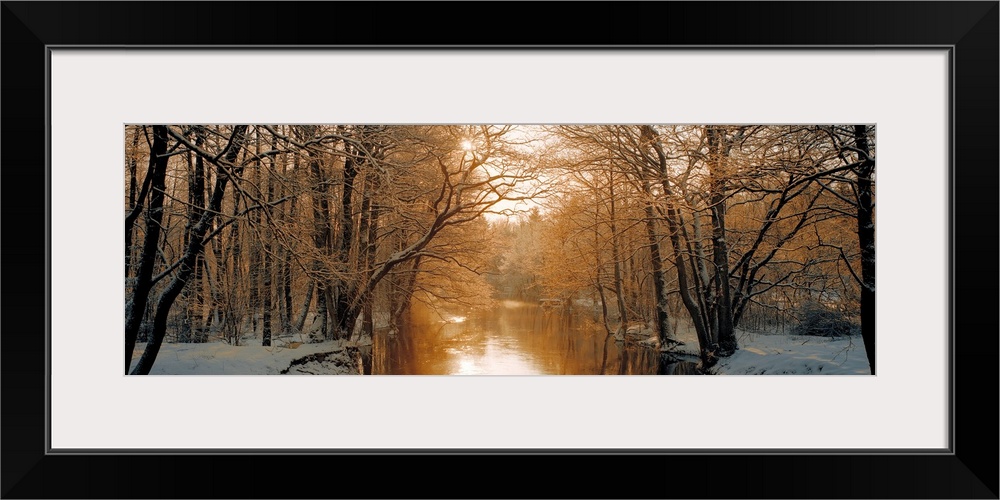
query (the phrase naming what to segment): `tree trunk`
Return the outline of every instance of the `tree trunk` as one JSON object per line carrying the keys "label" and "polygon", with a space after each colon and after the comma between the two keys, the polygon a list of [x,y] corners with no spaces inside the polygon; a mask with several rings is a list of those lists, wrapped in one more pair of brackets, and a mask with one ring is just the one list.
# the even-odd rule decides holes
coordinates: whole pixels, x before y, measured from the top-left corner
{"label": "tree trunk", "polygon": [[[251,334],[255,337],[258,326],[258,312],[261,305],[261,261],[262,257],[261,238],[263,234],[260,224],[261,218],[261,210],[256,210],[247,214],[248,228],[248,236],[254,235],[258,238],[250,237],[249,245],[249,263],[247,280],[249,286],[248,309],[250,314]],[[260,171],[261,167],[260,156],[260,133],[255,126],[254,133],[254,151],[256,160],[247,177],[251,186],[256,186],[256,198],[260,199],[260,187],[264,181]]]}
{"label": "tree trunk", "polygon": [[[678,280],[679,291],[682,300],[690,315],[698,337],[702,362],[707,367],[713,365],[715,361],[708,329],[702,318],[702,310],[692,297],[685,263],[681,252],[680,231],[680,217],[671,200],[673,195],[668,178],[668,172],[665,155],[653,129],[648,125],[642,127],[642,136],[653,148],[657,156],[658,161],[657,168],[666,204],[666,218]],[[648,185],[645,186],[648,195]]]}
{"label": "tree trunk", "polygon": [[[709,319],[716,311],[715,307],[716,299],[711,285],[712,281],[705,263],[708,261],[702,243],[703,239],[702,225],[700,220],[701,216],[698,212],[693,211],[691,225],[695,237],[690,238],[686,226],[686,222],[680,219],[681,234],[686,244],[692,271],[691,278],[693,282],[695,293],[701,313],[702,322],[706,325],[709,332],[709,341],[713,344],[717,343],[718,321],[713,322]],[[688,200],[691,205],[696,205]]]}
{"label": "tree trunk", "polygon": [[725,181],[722,165],[723,158],[727,152],[724,143],[725,139],[723,129],[710,126],[707,131],[708,137],[710,176],[711,174],[710,189],[711,216],[713,231],[712,241],[713,259],[715,270],[715,315],[717,328],[715,338],[718,343],[718,356],[731,356],[738,348],[734,332],[729,275],[728,251],[725,221],[726,212]]}
{"label": "tree trunk", "polygon": [[[147,305],[152,286],[152,272],[156,261],[161,224],[163,216],[163,204],[165,196],[165,181],[168,159],[166,155],[168,134],[166,126],[153,126],[154,139],[150,154],[148,179],[150,183],[151,191],[146,221],[146,234],[132,293],[125,306],[125,373],[128,373],[137,337]],[[126,245],[128,248],[131,237],[131,225],[126,222]]]}
{"label": "tree trunk", "polygon": [[[362,248],[358,266],[363,275],[369,273],[371,259],[374,252],[374,241],[377,222],[377,209],[373,206],[371,198],[372,194],[370,186],[374,180],[367,179],[361,207],[361,219],[359,227]],[[363,312],[362,334],[371,337],[374,331],[373,312],[372,302],[374,293],[357,299],[362,303]]]}
{"label": "tree trunk", "polygon": [[600,298],[602,319],[606,334],[603,344],[602,357],[599,374],[604,375],[606,371],[606,369],[608,354],[607,350],[608,344],[614,334],[607,317],[608,310],[606,300],[603,284],[600,279],[600,269],[598,269],[598,277],[596,287]]}
{"label": "tree trunk", "polygon": [[[125,277],[131,276],[131,260],[133,252],[132,237],[134,225],[142,210],[150,188],[151,183],[154,178],[154,171],[156,164],[153,159],[157,156],[151,151],[147,172],[140,191],[135,197],[130,195],[132,205],[129,212],[125,218]],[[157,148],[155,136],[153,150]],[[162,155],[166,150],[165,142],[162,147],[164,148]],[[132,178],[132,184],[134,185],[136,179]]]}
{"label": "tree trunk", "polygon": [[[692,300],[696,299],[697,310],[700,314],[699,318],[706,331],[710,350],[716,350],[718,323],[715,306],[716,302],[713,288],[702,260],[704,256],[697,242],[693,245],[687,230],[687,225],[678,209],[672,217],[677,217],[673,227],[679,227],[680,236],[683,240],[691,267],[690,281],[693,287]],[[695,212],[692,217],[695,230],[699,227],[698,219],[699,215]],[[701,237],[696,235],[696,239]]]}
{"label": "tree trunk", "polygon": [[[595,207],[594,239],[596,262],[596,287],[600,300],[602,321],[606,334],[603,344],[602,357],[599,374],[603,375],[606,373],[608,353],[608,344],[614,334],[608,319],[608,310],[606,296],[601,277],[603,265],[601,261],[600,242],[600,236],[598,224],[599,220],[600,204],[600,194],[597,192],[598,202]],[[620,319],[619,329],[625,329],[626,323],[624,319]],[[621,296],[619,290],[619,307],[621,307]],[[609,213],[614,214],[613,203]],[[614,240],[614,224],[612,223],[612,234]],[[610,194],[613,201],[614,194],[612,190]],[[613,222],[613,215],[609,217]],[[618,263],[616,260],[615,264],[617,268]]]}
{"label": "tree trunk", "polygon": [[293,310],[292,309],[292,283],[293,279],[292,274],[291,257],[292,253],[290,249],[284,249],[284,257],[281,266],[280,281],[283,313],[281,319],[282,327],[286,332],[291,330]]}
{"label": "tree trunk", "polygon": [[[654,209],[651,201],[647,201],[645,208],[645,218],[646,230],[651,259],[651,264],[655,296],[654,307],[656,322],[656,327],[661,346],[665,347],[672,343],[677,343],[671,337],[666,290],[666,281],[661,259],[658,236],[656,232]],[[645,186],[648,192],[648,182]]]}
{"label": "tree trunk", "polygon": [[317,320],[320,322],[319,331],[322,338],[329,339],[329,319],[328,301],[329,295],[326,283],[324,279],[318,279],[315,281],[316,295],[316,315],[312,324],[314,325]]}
{"label": "tree trunk", "polygon": [[[204,266],[203,250],[198,252],[191,282],[184,290],[186,308],[182,334],[186,337],[186,341],[198,342],[202,340],[203,315],[204,298],[202,291],[202,273]],[[189,203],[183,243],[186,248],[189,241],[193,225],[201,218],[205,204],[205,195],[204,162],[202,157],[192,152],[188,152],[189,163],[188,196]],[[199,147],[203,146],[204,140],[204,133],[200,127],[195,127],[195,144]]]}
{"label": "tree trunk", "polygon": [[[283,245],[282,250],[283,258],[281,263],[280,282],[283,312],[281,321],[283,330],[287,332],[291,331],[293,311],[292,298],[292,285],[293,281],[292,272],[292,248],[288,245]],[[294,221],[296,213],[295,209],[297,197],[293,196],[289,201],[287,221]],[[281,168],[282,176],[286,174],[286,158],[282,156]],[[281,183],[281,196],[285,196],[285,183]],[[297,152],[294,166],[297,173],[298,170]],[[286,209],[282,205],[282,213]]]}
{"label": "tree trunk", "polygon": [[[350,253],[354,237],[353,226],[354,222],[352,204],[354,181],[358,172],[354,148],[349,145],[344,145],[347,152],[344,164],[344,177],[343,192],[341,202],[340,227],[338,238],[339,247],[338,249],[340,262],[346,267],[350,267]],[[354,298],[356,286],[348,279],[342,278],[337,283],[336,322],[337,335],[342,338],[349,337],[353,328],[353,321],[357,316],[350,313],[351,305]]]}
{"label": "tree trunk", "polygon": [[[614,190],[614,180],[613,175],[609,177],[609,196],[610,200],[609,207],[609,223],[611,235],[614,282],[620,321],[622,328],[627,328],[628,318],[624,297],[622,282],[620,240],[617,229],[616,220],[616,198]],[[668,324],[666,331],[671,331]]]}
{"label": "tree trunk", "polygon": [[[214,286],[212,282],[213,278],[209,275],[209,279],[211,303],[210,311],[206,320],[206,331],[210,331],[214,328],[216,331],[224,325],[226,310],[223,306],[225,300],[223,294],[222,286],[223,280],[226,274],[226,258],[222,249],[224,245],[224,237],[221,232],[211,241],[212,251],[215,261]],[[217,222],[213,221],[213,227]],[[215,325],[213,328],[213,320]]]}
{"label": "tree trunk", "polygon": [[673,255],[678,277],[679,290],[682,300],[692,319],[699,341],[702,360],[706,367],[715,363],[712,345],[709,336],[708,326],[703,321],[703,313],[691,295],[686,266],[680,250],[678,215],[672,205],[668,204],[667,211],[667,219],[673,251]]}
{"label": "tree trunk", "polygon": [[[366,150],[365,165],[369,166],[364,177],[358,232],[358,250],[357,267],[360,276],[369,277],[372,273],[373,263],[377,250],[377,239],[381,207],[375,197],[381,187],[378,165],[383,155],[377,143],[368,143]],[[371,338],[374,332],[374,311],[375,289],[373,285],[363,287],[352,287],[355,296],[351,298],[351,303],[345,323],[349,329],[346,333],[353,336],[353,327],[358,312],[363,313],[362,334]]]}
{"label": "tree trunk", "polygon": [[137,165],[139,134],[141,127],[136,126],[132,138],[132,152],[129,157],[128,163],[129,179],[129,208],[131,209],[137,204]]}
{"label": "tree trunk", "polygon": [[[330,231],[330,219],[327,182],[321,159],[315,152],[309,151],[310,170],[315,184],[313,194],[314,244],[319,255],[328,255],[329,251]],[[317,259],[313,265],[317,291],[317,318],[320,322],[320,333],[323,339],[329,338],[328,305],[328,280],[325,267],[321,260]],[[314,129],[309,127],[310,136],[316,133]]]}
{"label": "tree trunk", "polygon": [[315,286],[315,280],[310,280],[309,284],[308,284],[302,308],[298,316],[295,321],[295,327],[297,331],[302,332],[304,327],[307,315],[311,304]]}
{"label": "tree trunk", "polygon": [[271,346],[272,324],[272,286],[270,244],[266,244],[263,259],[263,281],[261,293],[262,297],[262,346]]}
{"label": "tree trunk", "polygon": [[[137,215],[138,211],[134,209],[139,201],[138,195],[137,176],[138,148],[140,130],[144,127],[136,126],[133,134],[132,143],[132,150],[128,160],[129,184],[129,202],[128,207],[130,211]],[[134,222],[134,217],[129,221],[127,216],[126,223],[125,262],[125,277],[129,276],[132,250],[131,233]],[[148,184],[144,183],[144,191]],[[148,173],[147,178],[148,183]]]}
{"label": "tree trunk", "polygon": [[[239,345],[241,334],[241,326],[245,311],[241,304],[242,298],[239,293],[242,288],[242,255],[243,251],[240,226],[242,222],[238,220],[232,224],[230,234],[231,243],[230,250],[231,267],[230,286],[227,295],[225,334],[232,345]],[[242,198],[239,191],[235,190],[233,194],[233,217],[237,218],[240,211],[239,206]]]}
{"label": "tree trunk", "polygon": [[712,208],[713,232],[713,260],[715,269],[716,305],[716,313],[718,324],[716,337],[719,345],[719,356],[729,356],[738,349],[734,331],[729,278],[728,251],[725,229],[725,202],[721,197],[717,198],[713,195],[713,203],[719,203]]}
{"label": "tree trunk", "polygon": [[[262,346],[270,346],[272,342],[272,277],[272,264],[271,253],[272,249],[271,240],[272,236],[271,229],[272,225],[269,223],[261,233],[264,239],[262,251],[263,264],[262,269],[262,281],[260,293],[262,304]],[[267,185],[266,206],[262,209],[271,212],[270,204],[274,196],[273,177],[266,180]],[[270,172],[276,172],[274,157],[270,156]],[[273,141],[271,150],[277,145]],[[264,176],[261,176],[261,182],[265,182]],[[258,133],[258,151],[260,138]],[[270,216],[266,218],[270,222]]]}
{"label": "tree trunk", "polygon": [[873,186],[873,176],[876,162],[872,159],[865,125],[854,125],[855,146],[863,153],[862,164],[857,170],[858,186],[858,240],[861,252],[862,287],[861,292],[861,310],[862,336],[870,366],[870,370],[873,376],[876,372],[875,316],[875,238]]}

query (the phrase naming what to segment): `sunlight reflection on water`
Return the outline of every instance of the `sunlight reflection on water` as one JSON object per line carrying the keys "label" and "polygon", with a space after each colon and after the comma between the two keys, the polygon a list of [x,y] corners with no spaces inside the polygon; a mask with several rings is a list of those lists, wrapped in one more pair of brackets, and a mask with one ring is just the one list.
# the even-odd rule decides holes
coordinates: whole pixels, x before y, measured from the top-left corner
{"label": "sunlight reflection on water", "polygon": [[458,367],[450,373],[460,375],[528,375],[545,374],[533,362],[529,356],[512,348],[511,342],[494,338],[489,338],[486,343],[484,351],[479,353],[475,352],[462,352],[454,359]]}
{"label": "sunlight reflection on water", "polygon": [[[506,304],[493,312],[465,315],[441,314],[442,322],[414,326],[391,338],[383,335],[377,342],[381,357],[373,372],[385,374],[486,375],[600,374],[606,333],[602,327],[584,319],[524,303]],[[626,357],[615,342],[607,342],[608,356],[606,373],[655,373],[656,368],[637,352]]]}

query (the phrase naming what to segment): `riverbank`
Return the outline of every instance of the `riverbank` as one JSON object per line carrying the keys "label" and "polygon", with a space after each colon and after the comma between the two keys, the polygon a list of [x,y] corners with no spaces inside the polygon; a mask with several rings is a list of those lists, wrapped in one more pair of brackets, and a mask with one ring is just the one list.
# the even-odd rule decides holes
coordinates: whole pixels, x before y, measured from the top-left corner
{"label": "riverbank", "polygon": [[[708,370],[708,374],[720,375],[870,375],[866,352],[860,336],[825,337],[796,335],[773,332],[749,332],[737,329],[737,341],[739,348],[732,356],[720,358],[717,364]],[[683,344],[671,350],[690,362],[698,362],[698,341],[693,329],[685,327],[676,332],[676,336]],[[627,338],[641,346],[655,348],[659,342],[654,332],[645,325],[631,326],[622,338]]]}
{"label": "riverbank", "polygon": [[[164,344],[151,371],[151,375],[253,375],[308,374],[323,375],[360,374],[358,345],[352,342],[334,340],[311,344],[292,342],[279,346],[263,347],[258,344],[235,346],[220,342],[197,344]],[[869,373],[867,358],[860,337],[831,338],[793,335],[738,332],[739,350],[710,369],[712,375],[865,375]],[[499,344],[493,343],[487,353],[460,352],[470,360],[453,373],[489,375],[506,374],[531,374],[530,367]],[[458,331],[465,327],[463,318],[448,323],[455,333],[446,328],[439,331],[445,345],[463,345],[470,340]],[[682,328],[677,337],[686,344],[676,349],[697,360],[697,339]],[[656,343],[656,337],[645,329],[634,329],[629,337],[641,345]],[[588,342],[566,343],[559,340],[560,353],[570,346],[577,353],[587,348]],[[133,367],[141,355],[145,345],[137,344],[133,357]],[[492,356],[491,364],[484,363],[488,354]],[[566,372],[560,369],[549,373]]]}
{"label": "riverbank", "polygon": [[[258,344],[235,346],[220,342],[206,343],[166,343],[162,345],[151,371],[150,375],[275,375],[283,372],[291,374],[358,374],[359,370],[352,351],[355,347],[348,342],[338,341],[327,341],[313,344],[303,344],[291,343],[286,346],[264,347]],[[137,362],[146,346],[140,342],[133,353],[132,366]],[[292,363],[302,359],[308,359],[317,363]]]}
{"label": "riverbank", "polygon": [[712,370],[713,374],[741,375],[870,375],[866,352],[860,336],[850,336],[829,338],[825,337],[778,334],[767,334],[742,332],[737,338],[740,349],[730,357],[721,359]]}

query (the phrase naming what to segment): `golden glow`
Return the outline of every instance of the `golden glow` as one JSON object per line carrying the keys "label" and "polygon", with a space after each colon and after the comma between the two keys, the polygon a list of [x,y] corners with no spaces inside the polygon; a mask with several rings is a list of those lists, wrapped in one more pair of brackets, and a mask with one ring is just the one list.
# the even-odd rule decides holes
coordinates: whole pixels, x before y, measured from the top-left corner
{"label": "golden glow", "polygon": [[456,374],[463,375],[477,374],[481,374],[484,372],[477,368],[475,361],[471,359],[459,359],[459,366]]}
{"label": "golden glow", "polygon": [[474,148],[472,141],[468,140],[463,140],[461,144],[462,149],[465,151],[472,151]]}

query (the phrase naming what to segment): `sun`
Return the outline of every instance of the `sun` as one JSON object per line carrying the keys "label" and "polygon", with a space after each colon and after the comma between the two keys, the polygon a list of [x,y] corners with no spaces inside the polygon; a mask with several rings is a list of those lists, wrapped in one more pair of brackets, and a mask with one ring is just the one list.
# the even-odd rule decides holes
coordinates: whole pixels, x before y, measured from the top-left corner
{"label": "sun", "polygon": [[462,141],[461,146],[464,151],[472,151],[474,148],[472,141],[471,141],[467,139]]}

